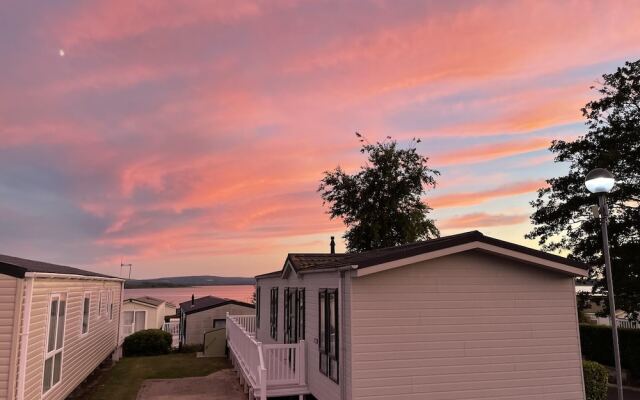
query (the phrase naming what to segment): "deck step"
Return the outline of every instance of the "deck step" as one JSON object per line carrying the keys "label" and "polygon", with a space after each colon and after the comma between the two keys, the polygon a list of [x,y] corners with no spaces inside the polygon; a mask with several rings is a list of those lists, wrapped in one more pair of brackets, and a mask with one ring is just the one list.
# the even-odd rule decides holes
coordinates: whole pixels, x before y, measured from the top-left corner
{"label": "deck step", "polygon": [[[269,386],[267,389],[267,396],[293,396],[309,394],[311,393],[306,385],[283,385],[281,386]],[[259,388],[254,388],[254,396],[258,399],[261,394]]]}

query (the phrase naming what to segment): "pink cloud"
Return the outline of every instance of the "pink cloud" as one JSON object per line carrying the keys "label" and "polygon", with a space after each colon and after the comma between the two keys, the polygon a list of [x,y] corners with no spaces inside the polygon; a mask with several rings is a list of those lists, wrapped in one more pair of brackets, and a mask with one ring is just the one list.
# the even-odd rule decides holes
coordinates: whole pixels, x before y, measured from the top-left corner
{"label": "pink cloud", "polygon": [[72,48],[81,44],[114,40],[119,40],[142,34],[149,31],[165,29],[170,30],[197,23],[228,23],[255,16],[260,13],[260,8],[257,2],[241,0],[231,2],[199,0],[179,1],[158,1],[148,0],[132,3],[125,0],[111,0],[87,5],[79,10],[69,17],[69,23],[61,29],[63,36],[63,43],[65,47]]}
{"label": "pink cloud", "polygon": [[441,229],[476,229],[482,227],[492,227],[510,225],[514,225],[526,222],[529,219],[527,214],[510,215],[481,213],[472,213],[449,218],[439,221],[438,226]]}
{"label": "pink cloud", "polygon": [[506,141],[497,143],[485,144],[468,147],[462,149],[434,155],[432,158],[432,163],[437,166],[468,163],[482,162],[548,148],[550,144],[550,139],[546,138],[532,138],[530,139]]}
{"label": "pink cloud", "polygon": [[495,188],[473,192],[460,192],[444,195],[436,196],[428,200],[428,204],[435,209],[443,208],[469,206],[479,204],[494,199],[532,193],[541,188],[546,186],[545,181],[525,181],[505,185]]}

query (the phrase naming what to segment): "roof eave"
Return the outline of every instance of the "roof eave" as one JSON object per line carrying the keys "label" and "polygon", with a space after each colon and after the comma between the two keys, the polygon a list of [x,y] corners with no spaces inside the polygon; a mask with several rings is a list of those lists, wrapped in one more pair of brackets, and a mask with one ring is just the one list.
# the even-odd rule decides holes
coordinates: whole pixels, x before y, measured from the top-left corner
{"label": "roof eave", "polygon": [[509,258],[569,275],[583,277],[589,275],[586,269],[536,256],[519,251],[505,248],[479,240],[453,246],[404,258],[364,267],[359,267],[354,276],[359,277],[397,268],[416,263],[430,260],[470,250],[478,250],[487,252]]}
{"label": "roof eave", "polygon": [[24,275],[25,278],[47,278],[70,279],[98,280],[109,281],[113,281],[124,282],[126,279],[112,277],[102,276],[87,275],[71,274],[55,273],[45,272],[25,272]]}

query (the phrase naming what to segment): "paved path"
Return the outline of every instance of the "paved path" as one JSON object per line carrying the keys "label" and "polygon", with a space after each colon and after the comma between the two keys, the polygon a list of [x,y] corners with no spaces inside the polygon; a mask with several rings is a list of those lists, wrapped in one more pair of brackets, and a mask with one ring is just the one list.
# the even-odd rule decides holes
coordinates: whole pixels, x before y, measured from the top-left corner
{"label": "paved path", "polygon": [[231,369],[225,369],[204,377],[185,378],[177,379],[149,379],[144,382],[137,396],[137,400],[246,400],[247,396],[242,392],[235,374]]}
{"label": "paved path", "polygon": [[[632,390],[624,390],[624,400],[640,400],[640,390],[636,389]],[[614,387],[610,386],[608,392],[608,400],[617,400],[617,389]]]}

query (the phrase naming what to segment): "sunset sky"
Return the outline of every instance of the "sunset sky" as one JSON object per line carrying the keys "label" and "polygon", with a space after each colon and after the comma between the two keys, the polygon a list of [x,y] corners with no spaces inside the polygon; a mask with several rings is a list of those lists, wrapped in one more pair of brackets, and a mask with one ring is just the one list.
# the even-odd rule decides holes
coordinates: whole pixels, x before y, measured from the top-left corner
{"label": "sunset sky", "polygon": [[323,172],[339,165],[353,172],[364,162],[354,132],[359,131],[373,141],[390,135],[404,145],[414,136],[423,139],[418,148],[442,174],[437,187],[426,196],[443,235],[475,229],[499,238],[534,246],[522,237],[529,229],[530,201],[547,178],[564,173],[566,166],[554,164],[548,147],[552,139],[570,139],[585,132],[580,108],[596,95],[590,88],[602,74],[640,56],[640,1],[296,1],[135,1],[10,1],[0,4],[0,253],[77,266],[117,275],[121,258],[134,264],[134,278],[195,274],[246,276],[279,269],[287,252],[328,252],[329,235],[342,236],[342,222],[329,220],[316,189]]}

